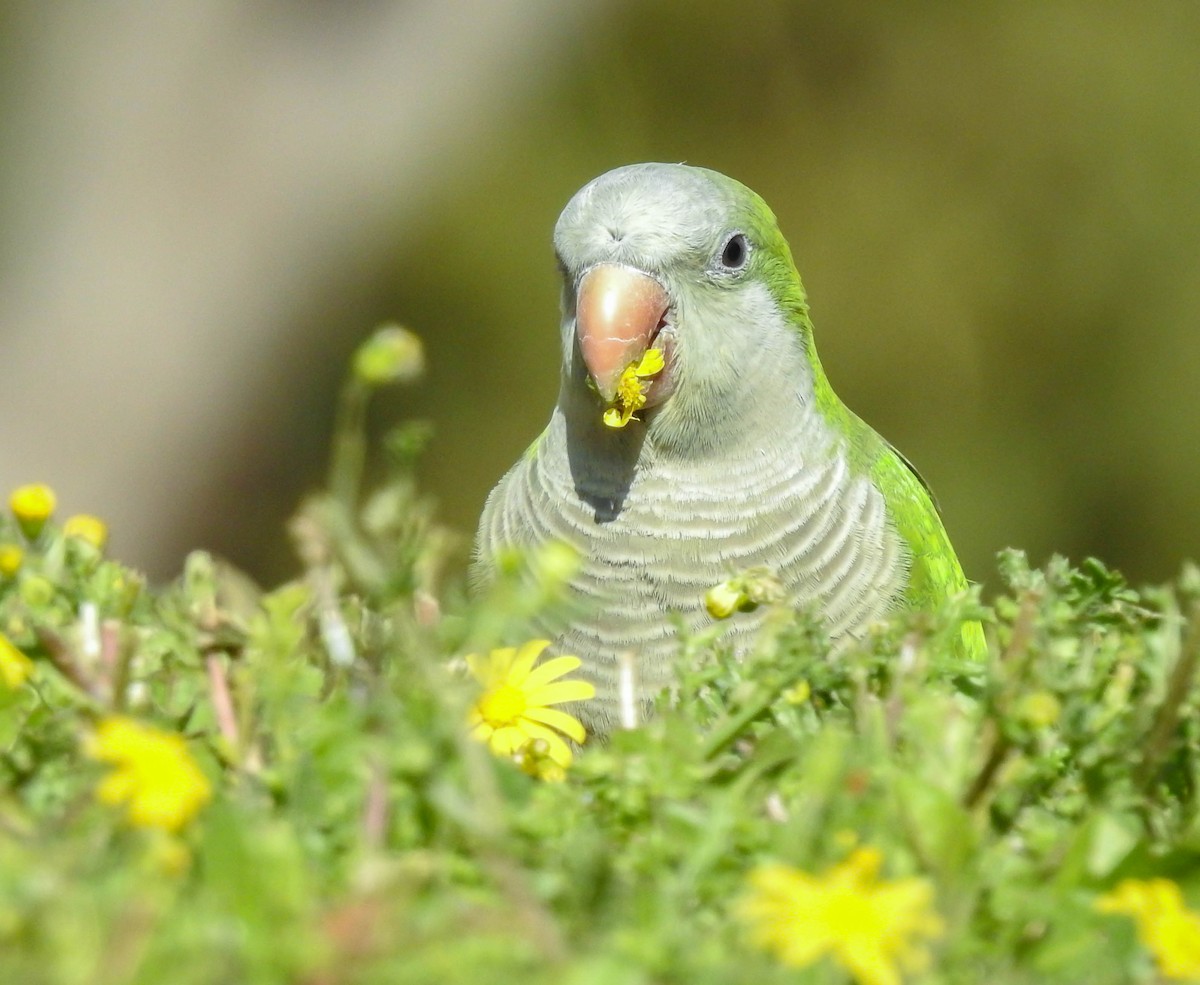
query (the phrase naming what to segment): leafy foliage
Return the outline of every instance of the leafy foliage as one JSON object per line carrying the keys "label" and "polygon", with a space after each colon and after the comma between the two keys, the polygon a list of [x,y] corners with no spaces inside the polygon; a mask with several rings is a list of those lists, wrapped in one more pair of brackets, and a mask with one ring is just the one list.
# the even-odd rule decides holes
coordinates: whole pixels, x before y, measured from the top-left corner
{"label": "leafy foliage", "polygon": [[[465,722],[474,693],[459,656],[522,642],[523,619],[560,599],[568,556],[512,557],[488,594],[471,600],[440,582],[455,543],[417,491],[412,468],[426,432],[411,425],[388,439],[388,473],[363,496],[363,408],[379,374],[349,380],[330,488],[305,503],[292,527],[304,573],[267,594],[209,556],[193,553],[177,582],[160,591],[51,520],[31,541],[11,519],[0,520],[0,544],[21,545],[17,567],[0,575],[0,632],[35,664],[28,681],[0,685],[0,980],[28,983],[389,983],[509,981],[605,985],[849,980],[834,962],[790,969],[755,947],[737,915],[752,869],[765,862],[824,872],[869,845],[889,879],[928,879],[944,932],[918,982],[1155,981],[1157,956],[1139,942],[1129,918],[1100,912],[1094,902],[1123,879],[1171,879],[1195,905],[1200,898],[1200,684],[1200,571],[1189,566],[1175,583],[1137,592],[1097,560],[1032,569],[1018,551],[999,558],[1006,590],[987,607],[968,596],[933,614],[899,615],[856,644],[832,650],[815,619],[766,601],[771,615],[753,653],[739,661],[722,641],[722,626],[680,640],[679,681],[651,721],[577,754],[564,783],[541,783],[470,738]],[[114,714],[180,734],[213,788],[211,801],[179,835],[141,826],[95,796],[104,768],[87,757],[87,736]],[[984,618],[991,658],[975,665],[955,655],[962,618]]]}

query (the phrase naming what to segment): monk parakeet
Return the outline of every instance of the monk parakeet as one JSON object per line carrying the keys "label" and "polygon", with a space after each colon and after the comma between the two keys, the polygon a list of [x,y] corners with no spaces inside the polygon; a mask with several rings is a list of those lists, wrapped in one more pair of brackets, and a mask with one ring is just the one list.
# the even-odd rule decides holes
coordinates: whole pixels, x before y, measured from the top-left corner
{"label": "monk parakeet", "polygon": [[[617,168],[591,181],[572,198],[558,219],[553,240],[563,280],[560,391],[548,427],[488,496],[477,536],[474,576],[486,582],[498,551],[507,546],[534,548],[558,539],[574,547],[583,560],[569,588],[580,604],[569,623],[533,627],[553,639],[553,652],[577,655],[598,696],[579,709],[586,725],[603,735],[619,720],[619,665],[629,667],[643,715],[656,695],[672,682],[677,646],[671,612],[695,629],[713,621],[705,593],[744,569],[763,566],[774,574],[791,603],[816,607],[834,638],[857,635],[893,609],[932,607],[967,584],[929,492],[904,458],[846,407],[834,392],[817,357],[804,289],[774,215],[758,194],[723,174],[691,166],[650,163]],[[762,610],[731,619],[734,642],[745,647],[761,621]],[[964,649],[981,652],[983,634],[975,622],[964,628]]]}

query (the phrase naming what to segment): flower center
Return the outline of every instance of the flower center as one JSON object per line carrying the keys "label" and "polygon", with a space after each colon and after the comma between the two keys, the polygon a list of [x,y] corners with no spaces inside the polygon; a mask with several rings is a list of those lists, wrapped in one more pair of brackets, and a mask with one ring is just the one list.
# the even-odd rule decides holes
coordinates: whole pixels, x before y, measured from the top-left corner
{"label": "flower center", "polygon": [[517,687],[507,684],[503,684],[486,694],[479,701],[478,708],[480,716],[494,729],[515,724],[526,710],[527,702],[524,693]]}

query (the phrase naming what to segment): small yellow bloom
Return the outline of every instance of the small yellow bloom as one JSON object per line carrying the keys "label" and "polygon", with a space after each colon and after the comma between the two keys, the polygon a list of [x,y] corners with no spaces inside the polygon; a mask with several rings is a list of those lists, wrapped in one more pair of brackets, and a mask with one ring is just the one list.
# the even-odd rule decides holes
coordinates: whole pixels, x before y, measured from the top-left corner
{"label": "small yellow bloom", "polygon": [[1127,915],[1135,920],[1140,941],[1152,954],[1163,976],[1175,980],[1200,980],[1200,915],[1185,906],[1179,886],[1171,880],[1158,878],[1149,880],[1127,879],[1118,884],[1114,890],[1095,901],[1095,908],[1101,912]]}
{"label": "small yellow bloom", "polygon": [[751,891],[740,903],[738,912],[756,944],[773,952],[784,964],[803,968],[829,955],[862,985],[899,985],[901,970],[920,970],[930,957],[922,939],[934,939],[944,932],[944,924],[932,907],[932,885],[923,878],[909,878],[886,882],[877,878],[882,859],[877,849],[863,847],[820,877],[780,864],[765,865],[750,873]]}
{"label": "small yellow bloom", "polygon": [[811,696],[811,685],[806,681],[802,680],[783,692],[781,696],[790,704],[799,705],[808,701]]}
{"label": "small yellow bloom", "polygon": [[2,543],[0,547],[0,575],[12,578],[19,570],[24,558],[24,552],[18,545],[10,543]]}
{"label": "small yellow bloom", "polygon": [[662,352],[656,349],[648,349],[639,361],[633,363],[624,370],[617,384],[617,390],[612,406],[606,409],[603,416],[604,423],[610,428],[623,428],[646,403],[645,381],[661,372],[665,364]]}
{"label": "small yellow bloom", "polygon": [[9,689],[16,690],[34,673],[35,666],[32,661],[5,636],[0,633],[0,678]]}
{"label": "small yellow bloom", "polygon": [[10,508],[25,536],[31,540],[35,540],[56,508],[56,496],[49,486],[42,484],[29,484],[20,487],[13,491],[10,497]]}
{"label": "small yellow bloom", "polygon": [[175,831],[183,827],[211,798],[211,788],[207,779],[192,759],[181,736],[145,725],[127,717],[117,716],[102,720],[88,743],[88,753],[93,758],[117,766],[97,787],[97,799],[112,805],[128,803],[128,819],[135,826]]}
{"label": "small yellow bloom", "polygon": [[[572,715],[549,706],[565,702],[585,700],[594,697],[595,687],[586,681],[558,679],[580,667],[581,661],[576,656],[557,656],[535,667],[535,663],[549,644],[547,640],[534,640],[518,648],[511,647],[494,650],[486,659],[473,654],[466,658],[472,674],[484,690],[469,712],[468,722],[474,737],[487,743],[495,755],[516,758],[522,768],[548,779],[559,778],[572,761],[572,753],[563,736],[582,744],[586,737],[582,724]],[[546,760],[558,768],[551,769]]]}
{"label": "small yellow bloom", "polygon": [[92,515],[84,514],[78,514],[70,517],[63,523],[63,532],[65,536],[77,538],[90,544],[97,550],[103,550],[107,541],[108,529],[104,521]]}

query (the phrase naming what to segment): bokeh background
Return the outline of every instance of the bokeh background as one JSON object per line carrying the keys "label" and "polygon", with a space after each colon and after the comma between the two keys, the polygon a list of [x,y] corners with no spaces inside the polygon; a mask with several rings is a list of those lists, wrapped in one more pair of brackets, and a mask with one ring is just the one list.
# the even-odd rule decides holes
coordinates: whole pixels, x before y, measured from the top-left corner
{"label": "bokeh background", "polygon": [[807,284],[824,366],[845,400],[916,462],[935,489],[970,576],[994,585],[994,552],[1011,544],[1040,562],[1053,552],[1097,555],[1139,582],[1169,578],[1200,549],[1200,5],[1190,0],[901,3],[537,0],[51,4],[0,1],[0,484],[42,480],[58,489],[64,510],[97,512],[111,522],[113,552],[162,579],[175,574],[188,548],[210,547],[269,583],[294,570],[283,521],[323,471],[338,381],[350,350],[379,322],[399,319],[425,337],[431,370],[418,388],[386,397],[373,411],[379,428],[408,416],[431,419],[438,433],[421,474],[449,523],[469,535],[488,489],[545,422],[557,388],[557,289],[549,237],[557,213],[580,184],[615,165],[642,160],[688,161],[726,171],[758,190],[777,211]]}

